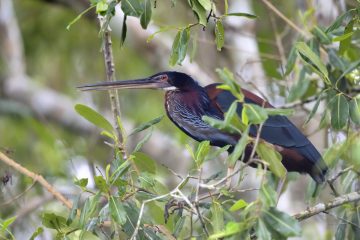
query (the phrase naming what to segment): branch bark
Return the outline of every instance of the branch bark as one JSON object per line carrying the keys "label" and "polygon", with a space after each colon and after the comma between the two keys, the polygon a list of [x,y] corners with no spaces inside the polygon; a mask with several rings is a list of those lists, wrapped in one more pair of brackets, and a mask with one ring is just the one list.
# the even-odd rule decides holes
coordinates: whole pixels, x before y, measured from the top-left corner
{"label": "branch bark", "polygon": [[351,192],[351,193],[334,198],[334,199],[327,203],[320,203],[301,212],[294,215],[292,216],[295,218],[300,221],[304,220],[320,213],[323,212],[327,211],[334,208],[348,203],[353,202],[360,200],[360,192]]}
{"label": "branch bark", "polygon": [[59,192],[48,182],[44,179],[42,175],[37,174],[27,169],[19,164],[15,161],[5,155],[4,153],[0,152],[0,160],[9,166],[13,168],[19,172],[33,179],[35,181],[33,182],[38,182],[50,193],[58,200],[64,204],[67,208],[71,209],[72,207],[72,203],[64,196]]}

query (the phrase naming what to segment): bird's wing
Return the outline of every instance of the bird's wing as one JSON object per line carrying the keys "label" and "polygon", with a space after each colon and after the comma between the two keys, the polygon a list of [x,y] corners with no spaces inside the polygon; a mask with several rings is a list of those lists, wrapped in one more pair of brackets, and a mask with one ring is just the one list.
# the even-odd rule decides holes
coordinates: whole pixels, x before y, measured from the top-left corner
{"label": "bird's wing", "polygon": [[[261,138],[270,143],[281,146],[286,147],[300,147],[310,144],[309,140],[288,120],[285,116],[275,115],[269,117],[264,124],[262,130],[261,134]],[[224,113],[228,110],[230,106],[236,99],[229,91],[225,91],[221,89],[217,89],[216,86],[219,84],[212,84],[205,87],[206,90],[213,105],[215,105]],[[242,91],[245,96],[244,102],[249,103],[256,104],[261,106],[264,105],[264,107],[273,108],[273,106],[261,98],[252,93],[248,91],[243,89]],[[250,133],[252,136],[256,136],[257,132],[257,126],[251,126]],[[240,102],[237,108],[237,112],[239,116],[241,116],[242,106]]]}

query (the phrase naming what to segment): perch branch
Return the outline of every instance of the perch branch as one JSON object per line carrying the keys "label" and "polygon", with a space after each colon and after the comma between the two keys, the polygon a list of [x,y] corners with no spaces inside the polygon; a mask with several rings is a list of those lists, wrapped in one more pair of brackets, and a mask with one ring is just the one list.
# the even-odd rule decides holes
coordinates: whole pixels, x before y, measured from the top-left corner
{"label": "perch branch", "polygon": [[33,179],[35,181],[33,182],[38,182],[49,192],[58,200],[64,204],[67,208],[71,209],[72,207],[72,203],[67,199],[59,192],[48,182],[40,175],[30,171],[13,160],[1,152],[0,153],[0,160],[9,166],[10,166],[19,172]]}
{"label": "perch branch", "polygon": [[329,202],[327,203],[320,203],[301,212],[294,215],[292,216],[295,218],[300,221],[304,220],[318,214],[322,212],[325,212],[331,209],[345,204],[348,203],[360,200],[360,192],[351,192],[351,193],[341,196],[335,198]]}

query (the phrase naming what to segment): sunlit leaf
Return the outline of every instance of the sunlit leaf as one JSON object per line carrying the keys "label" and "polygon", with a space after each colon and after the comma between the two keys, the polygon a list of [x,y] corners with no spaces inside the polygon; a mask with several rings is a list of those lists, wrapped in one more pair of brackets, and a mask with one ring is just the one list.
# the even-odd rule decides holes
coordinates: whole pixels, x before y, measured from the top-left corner
{"label": "sunlit leaf", "polygon": [[44,229],[42,227],[38,227],[34,232],[29,239],[30,240],[35,240],[36,238],[37,237],[44,232]]}
{"label": "sunlit leaf", "polygon": [[243,107],[243,111],[245,111],[248,119],[249,123],[256,124],[260,124],[264,122],[268,117],[267,111],[263,108],[257,105],[253,104],[244,104]]}
{"label": "sunlit leaf", "polygon": [[218,52],[219,50],[220,52],[223,46],[225,41],[225,37],[224,34],[225,34],[223,25],[221,20],[217,20],[215,26],[215,40]]}
{"label": "sunlit leaf", "polygon": [[57,215],[53,213],[44,213],[42,216],[42,225],[48,228],[53,229],[60,231],[62,229],[67,227],[66,220],[64,217]]}
{"label": "sunlit leaf", "polygon": [[74,184],[80,186],[81,188],[85,188],[87,186],[88,182],[88,178],[83,178],[79,179],[76,179],[74,182]]}
{"label": "sunlit leaf", "polygon": [[358,60],[348,65],[345,71],[337,78],[336,83],[337,83],[346,75],[350,73],[354,70],[358,68],[360,65],[360,60]]}
{"label": "sunlit leaf", "polygon": [[[339,53],[340,55],[344,55],[345,52],[349,49],[351,42],[351,36],[349,37],[344,39],[340,41],[339,49]],[[355,20],[351,20],[346,26],[344,32],[344,34],[352,33],[353,31],[354,24]]]}
{"label": "sunlit leaf", "polygon": [[211,240],[219,239],[237,234],[238,234],[244,230],[246,229],[246,225],[243,221],[239,223],[230,221],[226,223],[225,230],[220,231],[211,235],[210,235],[208,239]]}
{"label": "sunlit leaf", "polygon": [[76,104],[75,107],[76,112],[86,119],[87,120],[92,123],[96,126],[101,128],[109,132],[113,132],[114,130],[112,126],[108,121],[106,118],[105,118],[99,113],[93,109],[85,105],[80,104]]}
{"label": "sunlit leaf", "polygon": [[108,6],[107,2],[103,1],[99,1],[96,5],[96,13],[100,13],[105,12],[108,10],[109,4]]}
{"label": "sunlit leaf", "polygon": [[325,32],[327,33],[334,32],[332,31],[336,30],[341,27],[343,22],[348,18],[351,17],[352,13],[356,11],[355,9],[352,9],[342,14],[338,17],[336,19],[326,30]]}
{"label": "sunlit leaf", "polygon": [[350,37],[354,34],[354,32],[351,32],[344,34],[333,38],[332,41],[333,42],[337,42],[342,41]]}
{"label": "sunlit leaf", "polygon": [[241,199],[237,201],[230,207],[229,211],[230,210],[232,212],[237,211],[247,206],[248,204],[245,200]]}
{"label": "sunlit leaf", "polygon": [[216,71],[219,75],[221,79],[225,82],[226,85],[220,85],[216,87],[218,88],[228,90],[241,102],[243,102],[244,98],[244,96],[241,91],[240,85],[236,83],[233,73],[228,70],[227,68],[222,68],[224,69],[217,68]]}
{"label": "sunlit leaf", "polygon": [[211,1],[209,0],[198,0],[199,2],[203,7],[206,11],[210,11],[211,9]]}
{"label": "sunlit leaf", "polygon": [[126,221],[127,220],[126,216],[126,212],[121,201],[119,201],[112,196],[109,199],[109,209],[113,220],[120,225],[123,225]]}
{"label": "sunlit leaf", "polygon": [[184,59],[186,55],[187,50],[190,37],[190,29],[188,28],[184,28],[186,29],[179,30],[175,38],[173,43],[169,62],[170,66],[174,66],[176,64],[181,64]]}
{"label": "sunlit leaf", "polygon": [[150,127],[159,123],[164,117],[164,115],[163,115],[159,117],[158,117],[147,122],[142,124],[134,129],[133,128],[132,132],[128,135],[131,136],[144,130],[145,130]]}
{"label": "sunlit leaf", "polygon": [[264,108],[266,112],[269,116],[278,115],[285,116],[289,116],[295,113],[294,109],[276,108]]}
{"label": "sunlit leaf", "polygon": [[331,108],[331,123],[332,127],[336,130],[341,130],[346,124],[348,120],[349,114],[349,106],[348,102],[346,98],[343,94],[338,94],[333,98]]}
{"label": "sunlit leaf", "polygon": [[202,164],[210,149],[210,141],[202,141],[198,146],[198,147],[195,154],[195,161],[197,165],[198,168],[200,168]]}
{"label": "sunlit leaf", "polygon": [[285,177],[287,171],[286,170],[281,161],[282,158],[280,154],[270,145],[266,143],[260,142],[257,147],[256,151],[261,158],[262,159],[269,164],[270,169],[277,177],[281,178]]}

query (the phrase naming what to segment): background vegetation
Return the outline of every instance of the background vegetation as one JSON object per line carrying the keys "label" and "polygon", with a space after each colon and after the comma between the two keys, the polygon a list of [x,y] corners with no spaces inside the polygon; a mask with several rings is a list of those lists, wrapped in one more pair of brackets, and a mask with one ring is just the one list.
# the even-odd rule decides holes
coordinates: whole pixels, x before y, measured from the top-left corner
{"label": "background vegetation", "polygon": [[[0,45],[2,58],[0,62],[0,167],[0,239],[79,239],[173,239],[178,238],[283,239],[296,236],[305,239],[355,239],[359,234],[359,216],[357,203],[359,199],[360,137],[360,82],[359,1],[212,1],[208,0],[168,1],[132,0],[112,1],[0,0]],[[311,139],[321,152],[330,168],[328,183],[317,187],[308,176],[288,174],[284,185],[280,183],[285,173],[276,153],[271,147],[251,138],[242,138],[235,153],[227,157],[224,149],[210,148],[207,142],[198,144],[174,127],[164,115],[162,92],[143,90],[118,92],[122,116],[115,122],[106,93],[80,93],[75,86],[114,78],[127,79],[147,76],[170,68],[189,73],[203,85],[213,82],[224,82],[237,93],[236,83],[255,92],[283,110],[276,113],[288,114]],[[253,169],[234,161],[246,142],[256,143],[259,158],[273,173],[260,169]],[[239,125],[239,119],[229,112],[225,121],[212,123],[224,128],[236,128],[246,134],[246,124],[261,124],[270,113],[259,107],[260,119],[248,114],[249,121]],[[116,76],[105,68],[103,50],[111,37]],[[229,177],[229,168],[235,173]],[[108,33],[109,20],[112,31]],[[13,159],[23,166],[15,165]]]}

